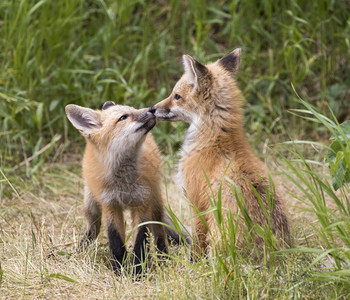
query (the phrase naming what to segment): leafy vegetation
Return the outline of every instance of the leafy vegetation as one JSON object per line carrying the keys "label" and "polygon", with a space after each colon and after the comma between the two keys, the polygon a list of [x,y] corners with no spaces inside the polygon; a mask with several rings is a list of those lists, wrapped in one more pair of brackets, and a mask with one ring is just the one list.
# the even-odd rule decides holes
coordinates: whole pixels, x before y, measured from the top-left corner
{"label": "leafy vegetation", "polygon": [[339,125],[339,130],[335,130],[335,135],[332,136],[333,141],[330,146],[330,150],[328,151],[327,158],[332,176],[333,186],[335,190],[337,190],[346,183],[350,182],[350,122],[349,120]]}
{"label": "leafy vegetation", "polygon": [[[350,191],[350,187],[346,184],[347,180],[348,167],[346,163],[350,157],[346,151],[348,146],[343,144],[347,142],[346,136],[348,121],[340,125],[315,110],[310,104],[300,99],[300,101],[307,109],[294,110],[306,116],[310,120],[323,126],[333,133],[334,142],[329,146],[320,143],[307,141],[299,141],[299,143],[306,143],[318,147],[322,147],[328,151],[326,158],[329,163],[331,176],[325,175],[324,172],[320,172],[320,166],[322,162],[318,161],[313,158],[306,159],[298,147],[288,149],[294,156],[294,160],[283,158],[290,171],[287,176],[294,184],[301,193],[301,195],[292,195],[302,203],[307,203],[311,205],[307,210],[313,215],[316,216],[318,221],[315,227],[322,242],[323,246],[319,247],[309,246],[304,250],[308,253],[313,253],[317,255],[312,263],[306,269],[308,270],[327,256],[331,259],[327,266],[319,270],[315,270],[310,274],[314,280],[325,281],[330,281],[338,283],[348,280],[350,274],[349,270],[350,262],[350,209],[350,201],[349,197]],[[303,248],[295,248],[287,251],[300,252],[304,252]],[[349,286],[344,286],[348,296],[350,294]],[[344,164],[339,160],[339,156],[343,156]],[[339,193],[334,192],[338,189],[340,189]]]}
{"label": "leafy vegetation", "polygon": [[[349,125],[350,111],[349,91],[350,83],[350,7],[348,1],[271,1],[205,1],[201,0],[165,1],[62,0],[58,1],[6,0],[0,2],[0,164],[0,294],[5,297],[24,298],[137,298],[242,298],[259,299],[314,298],[345,299],[350,295],[350,205],[349,200],[350,158]],[[264,261],[260,264],[239,252],[235,246],[236,220],[232,215],[228,231],[223,230],[220,195],[210,196],[211,210],[216,217],[224,245],[213,249],[212,256],[191,264],[185,247],[171,248],[170,259],[158,264],[158,258],[152,256],[153,263],[142,281],[135,282],[127,275],[117,279],[110,268],[107,240],[103,235],[86,252],[78,253],[75,247],[83,232],[84,222],[81,207],[83,194],[80,164],[83,139],[70,129],[64,113],[64,106],[70,102],[98,109],[107,100],[138,107],[147,107],[164,98],[182,73],[180,58],[183,53],[193,54],[202,62],[213,61],[237,47],[243,47],[241,68],[237,80],[246,100],[246,125],[251,142],[264,154],[274,175],[274,182],[284,196],[292,222],[293,245],[292,249],[278,250],[270,230],[249,223],[249,216],[243,216],[248,228],[265,240]],[[175,154],[183,138],[185,124],[164,122],[157,125],[153,132],[165,156],[165,192],[171,217],[181,219],[174,223],[191,223],[189,205],[182,200],[170,177],[176,158]],[[247,236],[247,247],[254,247]],[[271,149],[267,146],[272,142],[277,144]]]}
{"label": "leafy vegetation", "polygon": [[[80,0],[44,1],[27,0],[13,1],[4,0],[0,5],[0,93],[1,130],[0,142],[8,146],[0,148],[2,159],[12,165],[36,153],[59,133],[67,142],[67,136],[75,134],[69,129],[64,113],[64,107],[68,102],[99,108],[107,99],[137,107],[150,106],[167,95],[171,87],[182,72],[179,60],[183,53],[193,54],[202,62],[213,61],[237,47],[243,47],[242,66],[237,78],[248,104],[247,109],[248,128],[258,140],[265,133],[285,134],[284,126],[297,127],[298,120],[286,114],[287,109],[295,107],[290,82],[326,114],[328,102],[338,118],[344,119],[348,116],[349,102],[344,100],[349,94],[349,72],[350,43],[349,4],[345,1],[222,1],[204,1],[200,0],[180,1],[157,1],[149,4],[142,0],[122,1],[84,1]],[[157,139],[166,153],[173,153],[181,139],[183,126],[176,124],[162,124],[161,129],[155,131]]]}

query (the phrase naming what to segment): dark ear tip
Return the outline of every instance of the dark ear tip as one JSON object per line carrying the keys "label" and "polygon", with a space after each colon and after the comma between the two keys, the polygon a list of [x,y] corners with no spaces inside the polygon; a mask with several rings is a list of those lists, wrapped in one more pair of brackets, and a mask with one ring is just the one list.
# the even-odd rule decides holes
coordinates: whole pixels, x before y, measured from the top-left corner
{"label": "dark ear tip", "polygon": [[110,107],[115,105],[116,104],[112,101],[107,101],[103,104],[102,109],[103,110],[105,110]]}
{"label": "dark ear tip", "polygon": [[223,68],[232,73],[232,74],[234,77],[239,67],[240,63],[241,54],[242,50],[241,48],[237,48],[232,51],[232,52],[218,60],[218,61],[221,65]]}

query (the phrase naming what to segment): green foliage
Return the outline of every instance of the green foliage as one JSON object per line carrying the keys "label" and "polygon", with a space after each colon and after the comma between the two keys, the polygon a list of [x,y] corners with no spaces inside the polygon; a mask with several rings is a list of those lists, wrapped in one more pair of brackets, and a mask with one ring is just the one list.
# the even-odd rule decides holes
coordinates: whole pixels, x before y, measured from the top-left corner
{"label": "green foliage", "polygon": [[[292,112],[297,115],[316,124],[321,124],[332,134],[331,138],[333,141],[329,147],[326,159],[328,161],[330,170],[332,177],[333,187],[336,191],[346,183],[350,181],[350,121],[347,121],[339,125],[339,124],[330,108],[330,112],[333,117],[334,121],[321,113],[309,103],[299,98],[298,102],[299,102],[307,108],[306,110],[302,109],[293,109]],[[307,142],[311,144],[314,142]]]}
{"label": "green foliage", "polygon": [[333,141],[327,154],[327,159],[332,176],[332,180],[334,189],[337,190],[346,183],[350,182],[350,121],[347,121],[339,125],[338,129],[332,137]]}
{"label": "green foliage", "polygon": [[[289,169],[286,173],[287,176],[301,194],[295,193],[292,196],[305,205],[304,209],[316,217],[318,221],[314,226],[324,246],[318,247],[296,248],[288,251],[296,253],[313,253],[316,255],[310,265],[305,269],[314,281],[333,282],[339,284],[348,282],[349,275],[348,268],[350,261],[350,216],[349,187],[343,184],[347,181],[349,153],[348,151],[349,146],[349,123],[348,121],[340,125],[335,121],[333,121],[321,113],[306,101],[299,99],[299,103],[306,107],[305,109],[292,110],[299,113],[302,117],[322,126],[333,134],[334,141],[329,147],[320,143],[308,141],[302,141],[286,143],[288,151],[292,155],[293,159],[283,158]],[[298,145],[304,144],[328,150],[327,158],[331,172],[332,178],[326,175],[322,169],[324,165],[313,157],[310,159],[305,157]],[[331,264],[321,270],[312,270],[313,267],[326,257],[331,258]],[[342,287],[349,293],[349,285]],[[341,189],[340,193],[335,193],[333,189]],[[339,159],[342,154],[344,156]]]}
{"label": "green foliage", "polygon": [[[194,206],[191,210],[196,211],[196,217],[200,217],[209,231],[210,240],[216,242],[211,247],[211,254],[208,260],[200,261],[190,266],[193,273],[201,268],[203,264],[207,264],[205,276],[210,276],[212,288],[219,298],[248,298],[258,299],[262,297],[268,299],[302,297],[308,299],[324,297],[335,298],[350,294],[349,276],[350,252],[350,224],[349,201],[346,194],[339,196],[335,195],[327,177],[317,171],[313,164],[318,168],[318,163],[306,159],[299,151],[294,149],[288,144],[289,151],[299,162],[299,166],[292,160],[284,159],[288,168],[286,175],[301,193],[294,195],[297,200],[308,206],[304,209],[319,221],[314,225],[315,229],[309,237],[305,237],[303,243],[292,243],[291,248],[281,249],[279,244],[272,232],[267,210],[257,192],[257,199],[268,221],[266,226],[260,226],[252,220],[245,205],[245,201],[239,188],[232,180],[223,175],[223,181],[217,191],[213,190],[207,177],[208,185],[208,199],[211,205],[207,211],[199,212]],[[228,212],[226,207],[222,207],[222,191],[223,185],[229,186],[239,208],[237,213]],[[273,179],[269,178],[270,190],[266,190],[267,202],[269,211],[273,210],[275,189]],[[215,233],[211,231],[204,217],[213,213],[217,228]],[[237,244],[238,229],[243,223],[246,230],[244,236],[244,246]],[[264,245],[263,250],[257,249],[254,241],[257,237],[262,238]],[[300,233],[294,233],[296,240],[300,240]]]}
{"label": "green foliage", "polygon": [[[165,97],[182,72],[179,60],[183,53],[193,54],[202,62],[213,61],[236,47],[243,47],[242,67],[237,79],[249,104],[247,108],[248,125],[257,138],[263,137],[263,133],[279,132],[284,133],[283,124],[291,127],[298,123],[293,116],[285,117],[286,109],[295,107],[289,83],[294,82],[297,89],[308,94],[316,106],[323,109],[328,100],[337,115],[344,117],[344,111],[349,111],[349,102],[343,100],[349,93],[349,66],[350,41],[349,8],[346,1],[252,1],[204,1],[200,0],[180,1],[161,1],[149,2],[141,0],[124,1],[66,0],[59,1],[5,0],[0,3],[0,115],[0,143],[7,145],[0,150],[3,164],[12,166],[34,154],[52,140],[56,134],[61,134],[66,141],[76,135],[67,122],[63,107],[70,102],[99,109],[106,99],[137,107],[147,107]],[[156,132],[156,137],[166,153],[173,153],[182,139],[183,127],[173,124],[162,125]]]}
{"label": "green foliage", "polygon": [[[350,213],[349,186],[343,185],[339,194],[334,192],[331,177],[325,174],[325,165],[314,157],[307,157],[300,149],[300,144],[310,145],[332,153],[332,158],[336,157],[335,152],[346,149],[347,145],[342,145],[337,148],[310,141],[294,141],[283,143],[288,151],[288,158],[282,157],[287,168],[285,175],[294,186],[292,195],[300,204],[300,209],[304,211],[317,221],[312,224],[302,224],[311,227],[307,232],[308,237],[298,238],[299,233],[293,232],[294,238],[303,242],[294,242],[290,248],[280,250],[276,238],[272,233],[268,212],[273,210],[274,202],[274,183],[270,177],[269,181],[271,189],[266,191],[268,211],[258,193],[255,193],[263,213],[268,221],[266,226],[260,226],[253,222],[245,206],[245,201],[239,189],[233,181],[223,175],[224,181],[217,190],[213,190],[207,177],[208,187],[208,200],[212,206],[206,211],[197,213],[208,228],[204,216],[208,214],[213,214],[218,230],[210,239],[218,243],[211,249],[214,256],[210,261],[214,280],[213,285],[217,287],[224,285],[224,291],[219,291],[228,298],[237,298],[264,294],[264,298],[288,298],[301,295],[306,298],[317,298],[322,297],[322,293],[316,292],[321,285],[324,290],[326,297],[334,298],[349,295],[350,291],[349,279],[350,273],[348,268],[350,264]],[[298,103],[302,104],[306,109],[293,109],[293,113],[299,117],[307,119],[333,133],[333,138],[344,144],[349,138],[349,121],[341,125],[322,114],[306,101],[299,99]],[[225,212],[226,208],[222,207],[221,192],[224,184],[229,186],[239,208],[236,214]],[[244,237],[244,252],[237,244],[238,227],[243,224],[247,231]],[[264,241],[263,253],[255,246],[254,241],[257,236]],[[260,278],[265,278],[264,285],[260,285],[252,279],[253,273]],[[256,256],[261,258],[260,265],[256,266]],[[284,287],[282,293],[280,286]],[[214,235],[219,234],[219,239]]]}

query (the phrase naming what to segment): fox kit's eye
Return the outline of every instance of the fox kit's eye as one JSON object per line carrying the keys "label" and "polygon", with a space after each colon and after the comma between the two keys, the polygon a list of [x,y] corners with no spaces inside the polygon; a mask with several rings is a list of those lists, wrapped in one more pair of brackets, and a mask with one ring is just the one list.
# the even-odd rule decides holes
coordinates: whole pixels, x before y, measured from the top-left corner
{"label": "fox kit's eye", "polygon": [[127,113],[126,115],[122,115],[119,119],[118,122],[121,121],[122,121],[128,118],[128,117]]}
{"label": "fox kit's eye", "polygon": [[175,94],[174,97],[175,100],[178,100],[182,97],[178,94]]}

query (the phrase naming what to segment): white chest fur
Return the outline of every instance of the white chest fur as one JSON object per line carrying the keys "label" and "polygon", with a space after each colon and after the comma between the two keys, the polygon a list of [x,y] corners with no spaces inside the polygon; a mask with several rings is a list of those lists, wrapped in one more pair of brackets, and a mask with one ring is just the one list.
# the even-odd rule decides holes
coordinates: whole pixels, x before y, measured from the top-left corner
{"label": "white chest fur", "polygon": [[111,186],[104,189],[101,195],[102,201],[107,205],[119,205],[124,208],[141,206],[148,197],[149,199],[150,190],[145,186],[138,183],[133,183],[131,184],[129,183],[122,186],[120,184]]}

